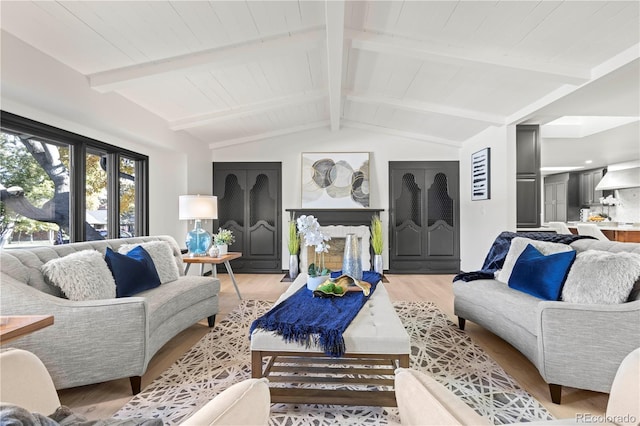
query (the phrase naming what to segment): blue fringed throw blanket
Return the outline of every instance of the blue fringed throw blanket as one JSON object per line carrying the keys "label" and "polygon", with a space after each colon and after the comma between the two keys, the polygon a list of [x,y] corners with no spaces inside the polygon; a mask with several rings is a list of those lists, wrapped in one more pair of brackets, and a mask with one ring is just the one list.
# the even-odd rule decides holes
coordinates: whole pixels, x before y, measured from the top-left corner
{"label": "blue fringed throw blanket", "polygon": [[494,273],[502,268],[507,254],[509,250],[512,238],[521,237],[537,240],[546,241],[565,244],[569,244],[579,239],[593,238],[589,236],[579,235],[559,234],[552,232],[521,232],[517,233],[511,232],[502,232],[496,238],[491,247],[485,259],[481,270],[477,271],[462,273],[455,276],[453,282],[460,280],[467,282],[475,280],[486,279],[494,279]]}
{"label": "blue fringed throw blanket", "polygon": [[[310,347],[312,343],[317,344],[327,356],[338,357],[344,355],[345,349],[343,333],[375,290],[377,283],[381,280],[381,275],[372,271],[364,271],[363,280],[371,284],[370,295],[366,296],[361,292],[347,292],[344,296],[329,298],[313,297],[313,293],[304,286],[265,314],[253,322],[250,328],[250,335],[256,327],[275,332],[283,337],[286,342],[296,342]],[[340,276],[342,272],[333,272],[332,279]]]}

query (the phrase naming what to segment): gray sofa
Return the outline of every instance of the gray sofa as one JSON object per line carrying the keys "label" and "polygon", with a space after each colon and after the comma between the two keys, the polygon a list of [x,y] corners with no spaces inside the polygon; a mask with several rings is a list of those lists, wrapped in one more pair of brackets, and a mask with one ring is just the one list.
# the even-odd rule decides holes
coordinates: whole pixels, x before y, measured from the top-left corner
{"label": "gray sofa", "polygon": [[[26,350],[35,353],[46,366],[57,389],[72,387],[130,377],[133,394],[140,392],[141,379],[151,359],[162,346],[183,330],[204,318],[208,318],[209,326],[213,327],[219,303],[218,296],[220,285],[218,279],[209,277],[185,276],[180,248],[172,237],[158,236],[95,241],[54,246],[20,249],[7,249],[0,251],[0,307],[2,315],[54,315],[54,325],[11,342],[9,346]],[[179,279],[129,297],[84,301],[72,301],[56,295],[55,289],[45,282],[40,267],[49,260],[82,250],[94,249],[104,254],[107,246],[116,251],[123,244],[140,243],[160,240],[169,241],[180,275]]]}
{"label": "gray sofa", "polygon": [[[561,399],[561,387],[565,386],[602,392],[609,392],[618,367],[625,356],[640,346],[640,294],[635,294],[629,302],[613,305],[583,304],[573,304],[560,301],[545,301],[510,288],[504,283],[492,279],[466,282],[457,281],[453,284],[454,298],[454,312],[458,316],[460,329],[464,329],[465,320],[473,321],[507,341],[529,359],[538,369],[542,377],[549,385],[552,401],[559,404]],[[626,251],[640,254],[640,244],[582,239],[570,244],[578,253],[588,249],[615,252]]]}

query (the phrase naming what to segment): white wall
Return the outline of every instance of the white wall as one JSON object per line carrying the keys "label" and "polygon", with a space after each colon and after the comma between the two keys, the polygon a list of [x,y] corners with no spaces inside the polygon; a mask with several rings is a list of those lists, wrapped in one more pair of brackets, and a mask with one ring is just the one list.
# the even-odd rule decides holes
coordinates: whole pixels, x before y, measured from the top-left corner
{"label": "white wall", "polygon": [[190,193],[211,194],[211,163],[208,157],[206,146],[184,133],[168,130],[166,121],[146,111],[119,95],[113,93],[101,94],[90,89],[86,78],[73,70],[3,31],[2,36],[2,105],[3,110],[137,152],[149,156],[150,176],[149,182],[150,200],[150,234],[170,234],[181,243],[187,230],[187,224],[178,220],[178,195]]}
{"label": "white wall", "polygon": [[[515,159],[515,126],[490,127],[464,143],[461,153],[460,162],[460,174],[461,186],[460,190],[461,224],[461,270],[466,271],[479,270],[490,247],[496,236],[503,231],[516,231],[516,189],[515,180],[516,176]],[[486,147],[491,147],[490,160],[490,200],[471,201],[471,154]]]}
{"label": "white wall", "polygon": [[[370,152],[370,174],[371,180],[370,207],[385,209],[381,216],[383,222],[385,235],[387,235],[388,212],[389,202],[388,161],[425,161],[440,160],[457,161],[460,149],[454,147],[350,128],[343,128],[337,132],[332,132],[328,129],[317,129],[236,146],[216,149],[212,152],[212,161],[228,162],[233,161],[282,161],[282,175],[283,187],[282,191],[283,261],[283,269],[288,269],[288,253],[286,243],[288,215],[285,208],[301,208],[301,152]],[[385,240],[384,267],[388,269],[388,236]]]}

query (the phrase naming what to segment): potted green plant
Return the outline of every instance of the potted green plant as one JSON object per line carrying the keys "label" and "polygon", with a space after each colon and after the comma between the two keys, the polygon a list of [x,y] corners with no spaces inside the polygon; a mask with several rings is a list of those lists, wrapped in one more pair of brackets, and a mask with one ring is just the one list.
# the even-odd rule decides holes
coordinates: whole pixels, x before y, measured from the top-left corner
{"label": "potted green plant", "polygon": [[219,228],[218,233],[213,235],[214,243],[218,247],[219,251],[219,255],[221,256],[228,253],[228,245],[229,245],[236,241],[232,231],[227,229]]}
{"label": "potted green plant", "polygon": [[289,261],[289,276],[291,280],[295,279],[299,272],[298,256],[300,248],[300,235],[297,229],[296,222],[293,220],[289,221],[288,248],[290,254]]}
{"label": "potted green plant", "polygon": [[383,259],[382,254],[384,242],[383,236],[382,221],[378,215],[374,215],[371,220],[370,232],[371,234],[371,245],[374,252],[374,271],[383,274]]}

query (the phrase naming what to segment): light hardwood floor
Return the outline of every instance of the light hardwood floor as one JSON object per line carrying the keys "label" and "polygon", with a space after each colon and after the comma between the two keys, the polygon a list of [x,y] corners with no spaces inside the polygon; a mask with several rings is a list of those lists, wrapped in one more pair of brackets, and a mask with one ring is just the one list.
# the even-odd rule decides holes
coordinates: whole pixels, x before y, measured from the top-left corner
{"label": "light hardwood floor", "polygon": [[[516,350],[504,341],[473,323],[467,322],[466,331],[476,343],[482,347],[525,389],[540,401],[556,418],[573,418],[579,413],[604,414],[608,398],[606,394],[568,388],[563,388],[562,405],[553,404],[550,399],[547,384],[543,381],[535,367]],[[78,413],[93,419],[107,418],[128,402],[132,397],[128,378],[103,383],[58,391],[61,401]],[[453,296],[451,286],[452,275],[387,275],[389,282],[385,284],[392,300],[419,301],[432,301],[457,324],[457,320],[453,313]],[[205,320],[185,330],[164,346],[152,360],[142,381],[143,388],[148,385],[209,331]],[[280,282],[284,275],[246,274],[235,275],[243,298],[251,299],[275,301],[289,284]],[[221,274],[220,310],[216,320],[220,321],[240,303],[231,282],[226,274]]]}

